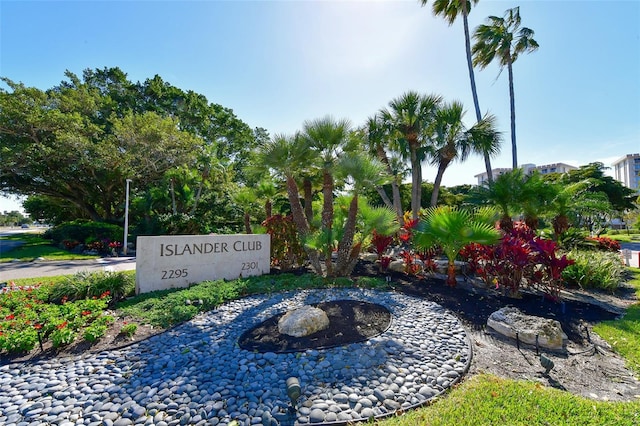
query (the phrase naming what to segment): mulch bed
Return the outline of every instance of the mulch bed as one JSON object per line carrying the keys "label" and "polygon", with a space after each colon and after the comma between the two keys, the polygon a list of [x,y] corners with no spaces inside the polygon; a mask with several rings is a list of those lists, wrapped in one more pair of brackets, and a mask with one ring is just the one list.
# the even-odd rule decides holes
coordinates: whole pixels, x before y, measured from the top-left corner
{"label": "mulch bed", "polygon": [[366,302],[350,300],[338,300],[311,305],[325,311],[329,320],[329,326],[325,329],[307,336],[297,337],[281,334],[278,329],[278,321],[285,313],[281,313],[266,320],[244,333],[240,338],[238,343],[241,348],[251,351],[282,353],[300,351],[311,349],[328,348],[363,341],[380,334],[387,330],[391,322],[391,314],[386,308],[380,305]]}

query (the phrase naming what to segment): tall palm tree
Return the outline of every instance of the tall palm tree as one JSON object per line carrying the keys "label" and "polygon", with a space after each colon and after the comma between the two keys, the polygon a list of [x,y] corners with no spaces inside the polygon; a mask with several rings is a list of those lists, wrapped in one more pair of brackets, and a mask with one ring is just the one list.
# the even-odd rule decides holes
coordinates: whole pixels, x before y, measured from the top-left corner
{"label": "tall palm tree", "polygon": [[511,124],[511,133],[513,169],[518,168],[516,137],[515,114],[515,104],[513,78],[513,64],[521,53],[529,53],[538,49],[539,45],[533,38],[534,31],[526,27],[521,27],[521,20],[518,7],[506,10],[504,17],[488,16],[488,25],[481,25],[476,28],[474,35],[476,42],[472,48],[473,64],[480,66],[481,70],[486,67],[497,57],[501,70],[506,66],[508,71],[510,100]]}
{"label": "tall palm tree", "polygon": [[[333,174],[336,163],[343,154],[349,151],[352,141],[350,137],[351,125],[348,120],[336,120],[328,115],[322,118],[304,122],[301,140],[309,147],[311,152],[315,152],[321,164],[323,185],[323,205],[321,215],[321,231],[325,236],[328,243],[333,241],[332,229],[333,223],[334,178]],[[331,252],[329,248],[332,244],[326,244],[325,249],[325,265],[327,275],[332,275],[332,267]]]}
{"label": "tall palm tree", "polygon": [[389,109],[384,109],[380,111],[381,116],[391,127],[396,135],[399,144],[404,154],[408,154],[411,166],[412,181],[411,200],[412,219],[417,219],[421,204],[421,195],[422,173],[421,164],[426,156],[426,148],[428,131],[433,122],[438,107],[443,99],[437,95],[422,95],[412,90],[389,102]]}
{"label": "tall palm tree", "polygon": [[403,213],[400,191],[400,185],[405,174],[403,165],[392,153],[388,152],[391,144],[391,139],[389,126],[382,119],[378,113],[372,117],[368,117],[364,131],[364,143],[368,150],[373,155],[383,164],[387,174],[392,177],[390,184],[392,193],[392,199],[389,198],[384,188],[380,184],[375,188],[386,205],[395,211],[399,221],[402,222]]}
{"label": "tall palm tree", "polygon": [[432,142],[431,162],[438,167],[431,199],[431,206],[436,206],[439,192],[444,172],[454,159],[464,161],[471,152],[477,153],[498,152],[501,140],[501,133],[496,130],[494,116],[488,116],[482,119],[471,128],[467,129],[463,122],[464,111],[463,106],[460,102],[455,101],[444,105],[436,112]]}
{"label": "tall palm tree", "polygon": [[[458,16],[462,16],[465,41],[465,48],[467,63],[476,118],[476,122],[480,122],[482,119],[478,97],[472,60],[468,15],[472,6],[477,4],[479,0],[434,0],[432,6],[432,11],[435,16],[441,16],[448,22],[449,26],[453,25]],[[490,160],[491,156],[491,152],[484,152],[483,155],[489,183],[493,181],[492,169]],[[427,5],[428,0],[419,0],[423,7]]]}
{"label": "tall palm tree", "polygon": [[[275,174],[281,176],[286,182],[288,199],[290,203],[292,218],[302,239],[310,234],[310,228],[303,210],[295,177],[297,172],[302,165],[304,161],[308,159],[308,147],[300,143],[298,139],[292,136],[280,135],[275,135],[271,141],[263,146],[258,153],[256,161],[272,170]],[[305,246],[305,250],[311,262],[312,266],[318,274],[322,275],[322,268],[319,261],[319,257],[316,251]]]}

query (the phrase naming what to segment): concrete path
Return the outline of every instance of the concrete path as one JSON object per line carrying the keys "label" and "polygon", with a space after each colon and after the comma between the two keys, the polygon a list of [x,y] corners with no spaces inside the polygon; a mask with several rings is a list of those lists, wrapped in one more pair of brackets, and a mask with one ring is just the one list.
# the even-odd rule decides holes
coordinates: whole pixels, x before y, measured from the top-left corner
{"label": "concrete path", "polygon": [[9,263],[0,263],[0,282],[3,282],[14,279],[63,275],[68,275],[83,271],[113,271],[134,270],[136,265],[134,257],[118,257],[116,258],[102,258],[87,260],[59,261],[7,262]]}

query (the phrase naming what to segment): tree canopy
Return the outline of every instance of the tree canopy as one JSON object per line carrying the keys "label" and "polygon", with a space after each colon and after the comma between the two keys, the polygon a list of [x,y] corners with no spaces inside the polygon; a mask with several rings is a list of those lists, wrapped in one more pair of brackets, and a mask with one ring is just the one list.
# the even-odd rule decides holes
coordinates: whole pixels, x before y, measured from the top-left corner
{"label": "tree canopy", "polygon": [[[232,110],[207,101],[204,96],[191,91],[184,91],[170,84],[157,75],[142,82],[131,82],[119,67],[84,71],[81,78],[67,70],[64,81],[45,91],[3,78],[6,88],[0,88],[0,153],[3,160],[0,166],[0,192],[48,197],[57,204],[70,204],[83,215],[95,220],[117,221],[123,216],[125,179],[132,179],[133,188],[143,192],[167,182],[175,183],[180,170],[190,170],[190,184],[200,196],[215,174],[221,171],[240,170],[237,166],[247,159],[257,140],[265,140],[262,129],[253,130],[234,115]],[[167,173],[173,173],[175,177],[167,179]]]}

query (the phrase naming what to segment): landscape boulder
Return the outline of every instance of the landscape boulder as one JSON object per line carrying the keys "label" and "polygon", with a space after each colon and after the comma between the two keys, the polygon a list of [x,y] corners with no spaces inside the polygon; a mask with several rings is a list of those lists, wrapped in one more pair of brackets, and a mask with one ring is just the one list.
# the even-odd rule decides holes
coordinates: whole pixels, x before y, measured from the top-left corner
{"label": "landscape boulder", "polygon": [[541,347],[547,348],[553,350],[562,350],[567,336],[563,331],[559,322],[555,320],[529,315],[523,313],[515,307],[505,307],[491,314],[487,321],[487,325],[497,332],[511,338],[516,339],[516,333],[520,342],[535,345],[537,335],[537,344]]}
{"label": "landscape boulder", "polygon": [[310,335],[319,331],[325,329],[329,326],[329,320],[327,314],[321,309],[306,305],[302,307],[288,312],[279,319],[278,324],[278,329],[281,334],[297,337],[302,337]]}

